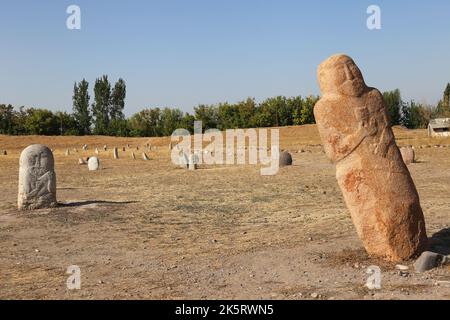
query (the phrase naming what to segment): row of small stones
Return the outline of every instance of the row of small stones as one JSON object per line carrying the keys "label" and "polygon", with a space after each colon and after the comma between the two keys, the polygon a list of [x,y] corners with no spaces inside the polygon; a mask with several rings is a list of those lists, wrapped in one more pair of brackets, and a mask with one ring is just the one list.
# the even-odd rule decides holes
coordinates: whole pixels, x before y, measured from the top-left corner
{"label": "row of small stones", "polygon": [[[416,149],[437,148],[450,148],[450,145],[422,145],[417,147],[411,146],[414,149],[418,148]],[[301,149],[293,153],[303,153],[307,152],[311,153],[313,151],[309,150]],[[153,147],[149,145],[146,146],[148,150],[153,150],[151,149],[157,150],[157,146]],[[8,154],[6,150],[3,150],[0,154],[4,155],[5,156]],[[127,145],[127,147],[123,147],[121,151],[126,151],[126,148],[131,148],[131,146]],[[308,145],[308,147],[323,147],[320,145]],[[84,150],[88,150],[88,148],[86,145],[81,148]],[[108,150],[107,146],[104,146],[102,150],[107,151]],[[66,156],[70,153],[69,149],[66,149]],[[95,148],[96,152],[96,153],[100,152],[98,148]],[[77,153],[78,151],[76,148],[72,150]],[[172,149],[172,145],[169,145],[169,149]],[[139,146],[137,146],[135,150],[139,150]],[[243,149],[248,150],[248,146]],[[262,148],[257,148],[257,150],[262,150]],[[270,148],[267,148],[267,151],[270,151]],[[281,150],[282,152],[288,150]],[[53,149],[52,152],[54,151]]]}

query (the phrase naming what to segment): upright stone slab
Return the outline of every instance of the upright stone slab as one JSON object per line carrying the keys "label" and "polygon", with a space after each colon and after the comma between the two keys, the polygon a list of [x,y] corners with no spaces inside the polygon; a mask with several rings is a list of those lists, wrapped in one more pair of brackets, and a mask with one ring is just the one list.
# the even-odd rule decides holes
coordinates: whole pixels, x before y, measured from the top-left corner
{"label": "upright stone slab", "polygon": [[387,109],[381,94],[377,89],[367,87],[359,69],[350,57],[343,55],[337,55],[329,58],[319,66],[318,73],[319,83],[323,96],[314,109],[315,117],[326,154],[336,165],[336,177],[359,236],[370,255],[382,257],[392,261],[402,261],[419,255],[427,248],[427,240],[424,218],[417,191],[406,165],[403,161],[388,120]]}
{"label": "upright stone slab", "polygon": [[150,159],[146,153],[144,152],[142,155],[143,160],[145,161],[149,161]]}
{"label": "upright stone slab", "polygon": [[290,166],[293,164],[293,160],[291,155],[288,151],[284,151],[280,153],[279,158],[279,166],[281,167]]}
{"label": "upright stone slab", "polygon": [[54,158],[50,149],[45,146],[36,144],[30,146],[23,150],[20,157],[19,179],[18,200],[18,206],[19,210],[30,210],[57,207],[56,192],[56,175],[54,169]]}
{"label": "upright stone slab", "polygon": [[178,155],[178,162],[179,166],[185,169],[188,169],[189,167],[189,159],[186,153],[182,151],[180,151]]}
{"label": "upright stone slab", "polygon": [[198,158],[196,154],[191,154],[189,157],[188,169],[191,170],[197,170],[198,168]]}
{"label": "upright stone slab", "polygon": [[400,150],[402,158],[406,165],[407,165],[411,164],[415,162],[415,152],[413,148],[409,146],[410,147],[404,147],[400,148]]}
{"label": "upright stone slab", "polygon": [[114,159],[119,159],[118,148],[116,147],[114,147],[113,153]]}
{"label": "upright stone slab", "polygon": [[96,157],[90,157],[88,161],[88,167],[89,171],[95,171],[99,170],[100,166],[100,162],[98,158]]}

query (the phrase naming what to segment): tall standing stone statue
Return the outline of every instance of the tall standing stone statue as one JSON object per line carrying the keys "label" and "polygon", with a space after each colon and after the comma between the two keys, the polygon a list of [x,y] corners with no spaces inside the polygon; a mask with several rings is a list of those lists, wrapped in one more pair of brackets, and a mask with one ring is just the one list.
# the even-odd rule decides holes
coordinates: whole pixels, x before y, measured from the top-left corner
{"label": "tall standing stone statue", "polygon": [[335,55],[323,62],[318,68],[318,79],[323,96],[314,109],[315,117],[326,154],[336,165],[336,176],[357,232],[367,251],[371,255],[385,258],[391,261],[407,260],[418,255],[427,248],[427,239],[424,217],[416,188],[396,144],[394,135],[389,123],[386,106],[382,96],[377,89],[367,87],[359,69],[350,57],[343,55]]}
{"label": "tall standing stone statue", "polygon": [[19,210],[30,210],[57,207],[56,192],[56,177],[54,169],[54,158],[50,149],[46,146],[34,144],[23,150],[20,157],[19,179],[18,202],[18,206]]}

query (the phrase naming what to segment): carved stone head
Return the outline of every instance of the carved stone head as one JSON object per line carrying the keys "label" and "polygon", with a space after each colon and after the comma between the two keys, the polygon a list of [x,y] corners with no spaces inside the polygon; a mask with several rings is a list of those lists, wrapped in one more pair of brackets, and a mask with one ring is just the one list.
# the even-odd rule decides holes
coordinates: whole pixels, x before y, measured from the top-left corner
{"label": "carved stone head", "polygon": [[48,147],[41,145],[34,144],[30,146],[23,150],[20,157],[20,168],[35,168],[40,170],[44,172],[54,170],[54,159],[53,155],[51,151]]}
{"label": "carved stone head", "polygon": [[343,55],[335,55],[322,62],[318,69],[318,76],[320,88],[323,94],[336,94],[355,97],[361,96],[367,88],[361,72],[353,60],[349,56]]}

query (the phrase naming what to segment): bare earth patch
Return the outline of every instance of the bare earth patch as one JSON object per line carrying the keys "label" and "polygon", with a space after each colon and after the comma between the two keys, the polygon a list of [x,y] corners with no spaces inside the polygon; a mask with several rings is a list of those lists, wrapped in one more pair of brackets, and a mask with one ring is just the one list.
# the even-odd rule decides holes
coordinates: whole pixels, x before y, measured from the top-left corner
{"label": "bare earth patch", "polygon": [[[450,271],[448,267],[421,274],[413,273],[412,261],[405,262],[411,269],[402,275],[394,266],[368,257],[358,239],[335,179],[334,166],[327,161],[321,147],[315,126],[282,128],[280,132],[281,147],[292,152],[294,165],[281,169],[277,176],[261,177],[258,166],[203,166],[197,171],[182,170],[170,162],[167,138],[55,137],[0,137],[0,147],[9,151],[7,156],[0,156],[0,295],[1,299],[220,299],[450,299],[450,287],[444,283],[450,280]],[[433,248],[442,252],[449,251],[450,191],[450,148],[435,145],[450,145],[450,139],[429,140],[423,130],[413,131],[395,129],[398,145],[415,145],[419,162],[409,166],[420,195]],[[18,212],[17,201],[18,161],[21,150],[31,143],[44,143],[54,150],[56,164],[58,208],[29,212]],[[82,290],[70,291],[66,289],[66,268],[71,265],[79,265],[82,275]],[[382,268],[382,290],[370,291],[364,286],[367,278],[366,270],[372,264]],[[99,147],[102,170],[90,173],[85,166],[78,165],[78,158],[94,155],[95,146]],[[120,150],[128,143],[132,146],[115,161],[112,156],[112,147],[117,146]],[[147,153],[151,160],[143,161],[140,156],[147,142],[159,147]],[[80,150],[84,142],[90,146],[87,151]],[[101,151],[104,143],[111,147],[107,152]],[[64,155],[66,148],[72,149],[70,156]],[[131,158],[131,151],[136,152],[137,160]],[[433,145],[432,148],[417,148],[423,145]]]}

